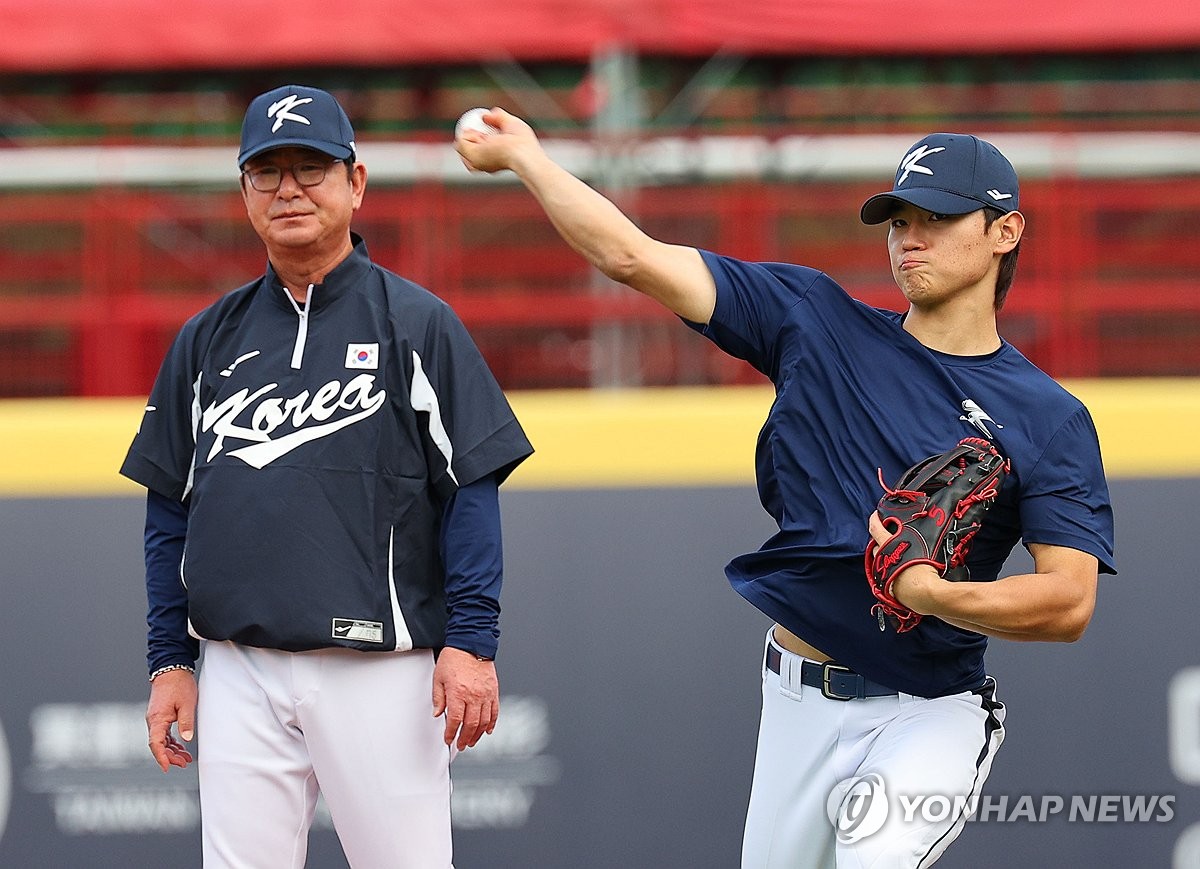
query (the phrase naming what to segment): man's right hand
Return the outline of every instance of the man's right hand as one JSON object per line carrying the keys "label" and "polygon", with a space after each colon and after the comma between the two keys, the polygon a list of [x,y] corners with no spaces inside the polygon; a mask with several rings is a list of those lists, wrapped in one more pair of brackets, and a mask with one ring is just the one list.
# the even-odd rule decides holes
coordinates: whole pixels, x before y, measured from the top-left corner
{"label": "man's right hand", "polygon": [[546,153],[528,123],[500,108],[493,108],[481,117],[500,132],[489,133],[467,128],[455,137],[456,148],[468,170],[490,173],[511,169],[535,197],[562,238],[607,277],[647,295],[690,323],[707,324],[715,311],[716,289],[714,279],[697,248],[664,243],[647,235],[603,195],[559,166]]}
{"label": "man's right hand", "polygon": [[507,169],[513,169],[522,152],[534,154],[541,152],[541,146],[531,127],[523,120],[500,108],[491,108],[483,117],[484,122],[498,129],[499,133],[486,133],[469,127],[455,137],[455,146],[465,166],[472,171],[492,173]]}
{"label": "man's right hand", "polygon": [[[194,759],[182,742],[190,742],[193,737],[198,692],[194,674],[186,670],[172,670],[158,675],[151,684],[151,691],[146,714],[150,751],[165,774],[171,766],[185,768]],[[172,734],[171,727],[177,722],[181,742]]]}

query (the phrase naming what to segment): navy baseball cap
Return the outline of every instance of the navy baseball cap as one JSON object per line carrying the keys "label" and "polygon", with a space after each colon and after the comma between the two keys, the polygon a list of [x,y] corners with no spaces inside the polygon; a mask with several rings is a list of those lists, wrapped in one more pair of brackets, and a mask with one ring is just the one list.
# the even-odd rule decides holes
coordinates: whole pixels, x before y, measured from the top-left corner
{"label": "navy baseball cap", "polygon": [[355,157],[354,133],[347,115],[334,97],[324,90],[296,85],[287,85],[257,96],[250,104],[243,122],[238,162],[239,168],[253,157],[270,150],[285,147],[303,147],[315,150],[340,160]]}
{"label": "navy baseball cap", "polygon": [[862,206],[860,216],[863,224],[878,224],[888,220],[897,201],[908,203],[931,212],[950,215],[965,214],[986,207],[995,207],[1006,213],[1019,209],[1018,180],[1013,166],[994,145],[973,135],[935,132],[913,145],[898,165],[892,191],[871,196]]}

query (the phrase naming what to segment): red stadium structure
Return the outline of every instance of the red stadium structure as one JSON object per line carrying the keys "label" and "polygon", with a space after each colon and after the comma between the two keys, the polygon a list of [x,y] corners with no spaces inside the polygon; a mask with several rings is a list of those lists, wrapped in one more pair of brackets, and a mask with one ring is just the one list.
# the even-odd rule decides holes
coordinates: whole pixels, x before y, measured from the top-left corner
{"label": "red stadium structure", "polygon": [[[557,239],[530,198],[510,183],[478,183],[459,168],[447,140],[455,116],[472,105],[507,104],[531,119],[592,182],[606,189],[654,235],[750,258],[793,260],[823,268],[869,302],[895,305],[879,231],[857,225],[857,204],[886,182],[901,149],[935,123],[995,136],[1023,174],[1030,229],[1016,288],[1001,319],[1005,333],[1055,376],[1200,374],[1200,228],[1200,6],[1155,0],[1131,10],[1110,0],[1017,1],[1002,8],[929,0],[900,5],[874,0],[733,4],[725,0],[517,0],[508,3],[351,1],[343,5],[180,0],[165,10],[144,0],[65,0],[42,6],[0,2],[0,395],[127,395],[147,392],[163,348],[181,321],[220,294],[262,271],[262,253],[241,212],[232,160],[241,108],[252,94],[289,78],[334,89],[353,115],[372,182],[359,224],[376,258],[444,296],[461,312],[506,387],[754,382],[756,374],[716,353],[631,292],[605,285]],[[1087,58],[1085,75],[1070,71],[1077,58]]]}
{"label": "red stadium structure", "polygon": [[840,54],[907,55],[1195,49],[1200,43],[1200,12],[1192,3],[1155,0],[1132,6],[1107,0],[1013,0],[1000,8],[949,0],[924,0],[903,5],[881,0],[764,0],[736,4],[723,0],[508,0],[499,4],[472,0],[353,0],[337,5],[296,1],[284,7],[269,0],[177,0],[167,7],[149,0],[58,0],[50,5],[4,0],[0,6],[5,35],[0,71],[38,72],[91,70],[327,66],[385,66],[422,63],[450,63],[511,56],[525,61],[590,58],[600,46],[618,45],[640,54],[707,56],[715,53],[815,55]]}

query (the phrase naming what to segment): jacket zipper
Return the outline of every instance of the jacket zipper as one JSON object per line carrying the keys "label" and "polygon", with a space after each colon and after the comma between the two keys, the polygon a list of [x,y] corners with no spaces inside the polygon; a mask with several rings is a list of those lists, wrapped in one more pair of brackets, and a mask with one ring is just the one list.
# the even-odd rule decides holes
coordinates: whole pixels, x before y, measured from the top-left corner
{"label": "jacket zipper", "polygon": [[298,304],[290,291],[285,288],[285,295],[298,315],[298,329],[291,359],[291,368],[300,370],[307,337],[309,312],[311,308],[315,284],[309,284],[303,308]]}

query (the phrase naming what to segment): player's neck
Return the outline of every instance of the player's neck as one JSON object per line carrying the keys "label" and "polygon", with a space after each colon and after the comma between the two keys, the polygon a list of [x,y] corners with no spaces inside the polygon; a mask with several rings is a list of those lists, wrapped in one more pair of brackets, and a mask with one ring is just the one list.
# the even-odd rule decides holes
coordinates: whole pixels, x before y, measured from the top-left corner
{"label": "player's neck", "polygon": [[327,275],[352,253],[353,245],[347,234],[345,243],[331,253],[327,250],[319,250],[307,247],[298,249],[278,248],[268,250],[271,266],[282,283],[297,301],[303,303],[307,298],[309,286],[322,284]]}
{"label": "player's neck", "polygon": [[940,306],[931,309],[912,305],[905,318],[903,328],[926,347],[946,354],[966,356],[984,355],[996,351],[1001,345],[994,309],[990,305],[983,309],[976,305]]}

